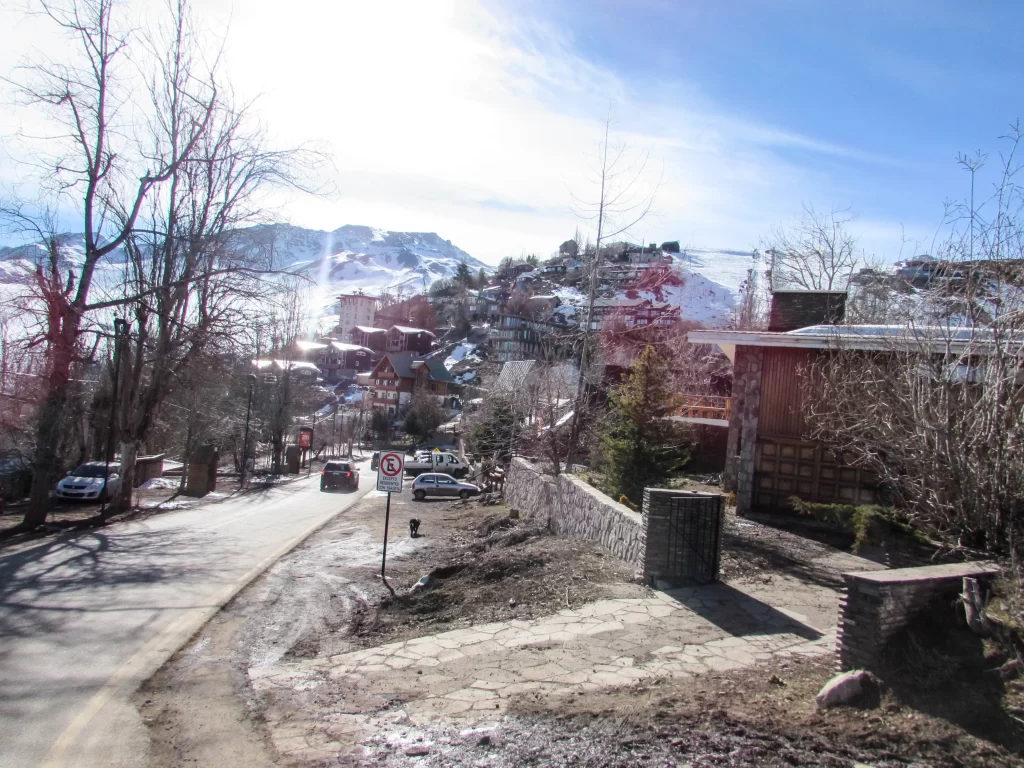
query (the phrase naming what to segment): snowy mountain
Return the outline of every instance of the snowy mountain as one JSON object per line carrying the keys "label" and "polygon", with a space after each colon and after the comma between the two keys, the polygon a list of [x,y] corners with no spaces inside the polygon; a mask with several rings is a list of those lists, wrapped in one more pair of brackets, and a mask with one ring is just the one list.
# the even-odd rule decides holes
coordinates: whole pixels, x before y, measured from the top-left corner
{"label": "snowy mountain", "polygon": [[[233,233],[240,247],[270,258],[277,267],[310,273],[321,287],[334,291],[363,289],[372,292],[388,287],[395,289],[402,287],[406,293],[424,290],[437,279],[453,276],[462,261],[475,273],[486,265],[434,233],[392,232],[363,226],[347,225],[333,231],[312,230],[283,224],[250,227]],[[0,248],[0,282],[8,281],[31,270],[34,262],[44,254],[40,245],[29,245]],[[67,234],[61,236],[64,257],[72,264],[81,263],[84,251],[82,235]],[[123,253],[116,251],[104,259],[104,265],[110,267],[123,263]]]}
{"label": "snowy mountain", "polygon": [[454,276],[461,262],[465,262],[472,272],[491,268],[435,233],[397,232],[356,225],[347,225],[329,232],[278,224],[250,228],[239,233],[252,247],[264,250],[272,249],[275,263],[293,270],[310,272],[320,286],[336,291],[357,290],[376,292],[384,288],[401,289],[407,294],[425,290],[436,280]]}
{"label": "snowy mountain", "polygon": [[[278,268],[308,274],[317,285],[312,299],[314,315],[329,311],[338,293],[359,290],[376,294],[385,289],[410,295],[426,290],[435,280],[452,277],[463,261],[474,274],[480,269],[493,269],[435,233],[396,232],[349,224],[332,231],[314,230],[285,224],[253,226],[234,232],[239,246]],[[674,256],[675,266],[683,281],[681,286],[665,286],[661,299],[680,306],[682,317],[710,327],[722,327],[729,322],[748,269],[756,266],[747,252],[720,249],[690,249]],[[35,262],[44,254],[40,245],[28,245],[0,248],[0,286],[32,271]],[[116,251],[104,259],[97,275],[97,290],[117,292],[123,280],[123,254]],[[83,252],[82,235],[62,234],[63,255],[71,265],[81,263]],[[574,290],[556,290],[564,303],[578,306],[583,300]]]}

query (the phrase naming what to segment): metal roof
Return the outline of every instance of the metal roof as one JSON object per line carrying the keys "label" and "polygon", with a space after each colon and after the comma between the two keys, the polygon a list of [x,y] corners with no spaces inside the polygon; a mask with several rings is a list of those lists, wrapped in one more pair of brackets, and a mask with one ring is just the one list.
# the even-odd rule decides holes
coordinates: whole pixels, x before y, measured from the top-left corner
{"label": "metal roof", "polygon": [[[992,329],[971,327],[913,326],[891,325],[816,325],[786,332],[719,330],[698,330],[687,333],[687,340],[693,343],[718,345],[732,360],[736,346],[774,347],[808,349],[849,349],[875,351],[929,348],[937,352],[949,351],[959,353],[970,347],[980,352],[996,343],[997,337]],[[1024,345],[1024,336],[1017,334],[1005,334],[997,340],[1017,346]]]}

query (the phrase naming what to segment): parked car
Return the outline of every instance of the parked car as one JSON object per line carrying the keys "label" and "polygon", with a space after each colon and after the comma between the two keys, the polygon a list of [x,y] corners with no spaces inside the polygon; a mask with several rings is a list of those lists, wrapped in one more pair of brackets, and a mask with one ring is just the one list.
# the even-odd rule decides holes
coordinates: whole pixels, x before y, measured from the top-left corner
{"label": "parked car", "polygon": [[377,471],[378,467],[379,467],[380,451],[375,451],[372,456],[371,461],[370,467],[372,471]]}
{"label": "parked car", "polygon": [[413,476],[432,471],[442,470],[455,477],[463,477],[469,474],[470,469],[469,465],[460,460],[455,454],[448,452],[428,452],[423,460],[416,457],[405,457],[405,473]]}
{"label": "parked car", "polygon": [[350,463],[346,461],[327,461],[321,474],[320,489],[322,491],[340,488],[351,490],[357,490],[359,483],[359,471]]}
{"label": "parked car", "polygon": [[[56,494],[58,499],[79,500],[92,500],[103,501],[117,494],[121,482],[117,471],[112,471],[107,475],[107,464],[98,461],[82,464],[57,483]],[[106,475],[106,489],[104,492],[104,479]],[[109,468],[114,470],[118,465],[114,465]]]}
{"label": "parked car", "polygon": [[449,475],[437,473],[426,473],[416,477],[412,485],[412,492],[415,500],[422,501],[427,495],[458,497],[464,499],[480,494],[480,488],[473,484],[457,480]]}

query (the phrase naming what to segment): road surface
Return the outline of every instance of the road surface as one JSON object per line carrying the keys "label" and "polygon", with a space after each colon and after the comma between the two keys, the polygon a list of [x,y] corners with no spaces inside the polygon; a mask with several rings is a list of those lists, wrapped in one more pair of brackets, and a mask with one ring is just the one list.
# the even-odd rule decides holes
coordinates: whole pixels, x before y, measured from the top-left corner
{"label": "road surface", "polygon": [[376,479],[365,467],[358,493],[320,493],[316,476],[204,506],[86,532],[74,532],[0,552],[0,766],[138,766],[144,762],[148,742],[144,727],[127,697],[240,589],[311,532],[363,496]]}

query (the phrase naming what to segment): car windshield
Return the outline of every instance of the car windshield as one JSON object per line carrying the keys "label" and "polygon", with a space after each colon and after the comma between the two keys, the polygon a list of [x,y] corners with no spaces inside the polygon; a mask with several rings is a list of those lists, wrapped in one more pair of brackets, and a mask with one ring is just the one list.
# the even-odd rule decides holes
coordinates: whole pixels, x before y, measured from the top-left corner
{"label": "car windshield", "polygon": [[105,467],[102,465],[97,465],[83,464],[73,471],[72,475],[76,477],[101,478],[105,476]]}

